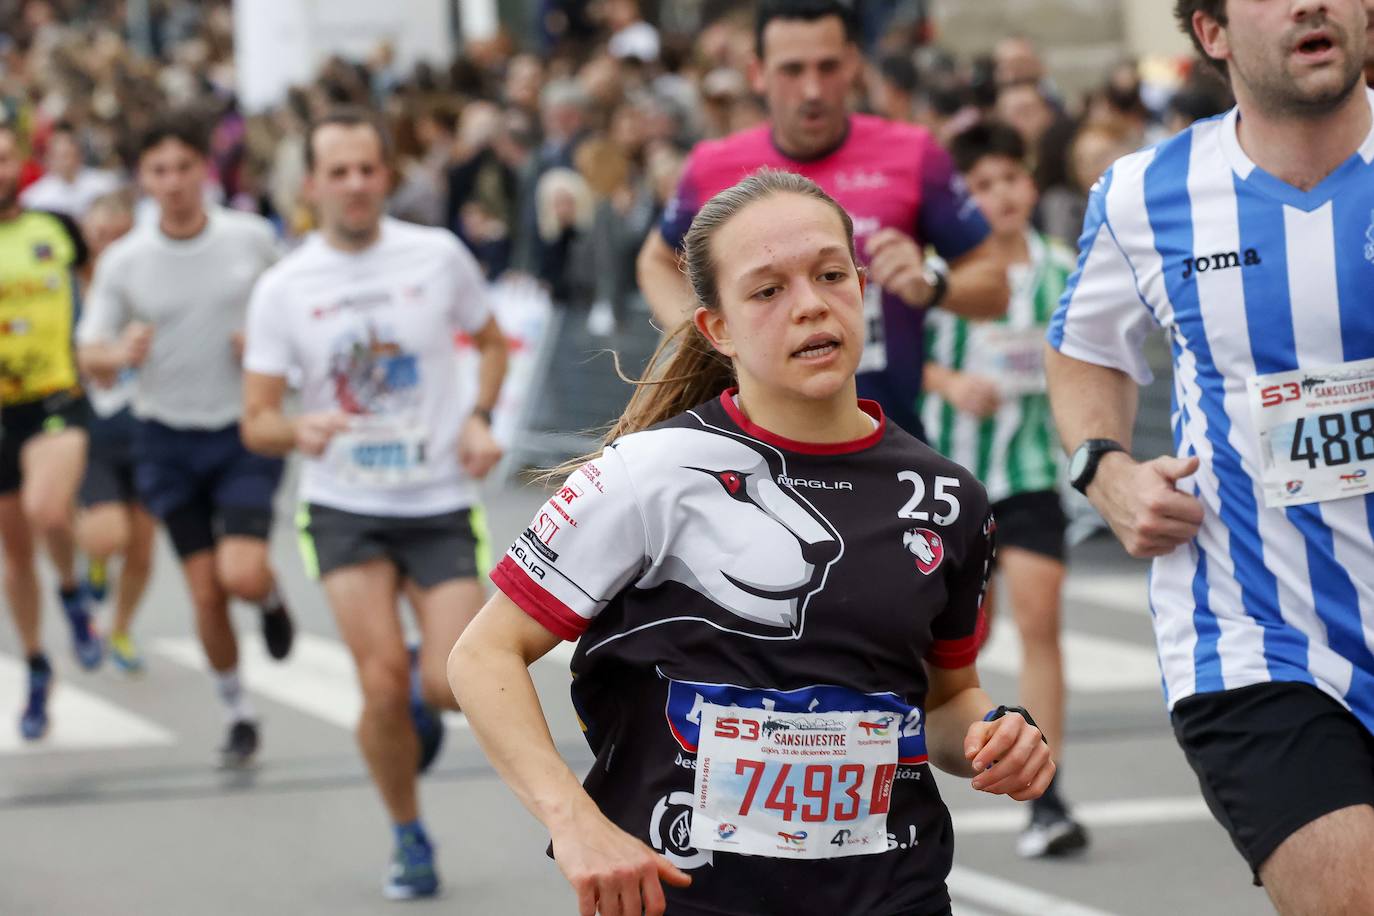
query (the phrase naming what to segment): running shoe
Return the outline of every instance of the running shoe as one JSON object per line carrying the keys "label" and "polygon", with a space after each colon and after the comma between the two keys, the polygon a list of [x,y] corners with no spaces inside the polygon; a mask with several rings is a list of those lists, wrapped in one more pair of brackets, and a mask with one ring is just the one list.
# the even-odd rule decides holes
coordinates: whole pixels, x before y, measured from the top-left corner
{"label": "running shoe", "polygon": [[103,643],[94,628],[86,594],[83,589],[78,588],[73,594],[60,596],[67,618],[72,630],[74,654],[81,667],[89,672],[98,668],[103,658]]}
{"label": "running shoe", "polygon": [[238,720],[230,726],[225,745],[220,748],[221,766],[226,769],[240,769],[250,766],[259,746],[259,738],[257,724],[250,720]]}
{"label": "running shoe", "polygon": [[92,601],[97,604],[103,603],[107,595],[108,583],[108,569],[104,560],[89,558],[87,562],[86,576],[84,587]]}
{"label": "running shoe", "polygon": [[433,847],[429,843],[413,838],[408,838],[397,845],[392,859],[388,876],[383,888],[384,897],[389,900],[398,901],[437,896],[440,885],[434,863]]}
{"label": "running shoe", "polygon": [[420,744],[420,754],[418,768],[418,773],[423,774],[430,768],[441,750],[445,736],[445,728],[440,711],[425,702],[421,693],[417,646],[410,646],[409,651],[411,666],[411,688],[410,711]]}
{"label": "running shoe", "polygon": [[274,608],[262,610],[262,635],[269,654],[274,660],[284,660],[288,655],[293,645],[295,629],[293,621],[285,605],[279,602]]}
{"label": "running shoe", "polygon": [[144,666],[143,659],[133,638],[127,633],[111,634],[109,641],[110,656],[112,663],[123,673],[132,675],[141,673]]}
{"label": "running shoe", "polygon": [[30,669],[29,676],[27,704],[20,718],[20,732],[25,741],[35,741],[43,737],[47,730],[49,723],[47,704],[53,678],[51,670],[37,671]]}
{"label": "running shoe", "polygon": [[1054,808],[1033,812],[1031,821],[1018,838],[1015,848],[1019,856],[1026,858],[1036,858],[1062,856],[1083,850],[1088,844],[1088,836],[1084,828],[1064,810]]}

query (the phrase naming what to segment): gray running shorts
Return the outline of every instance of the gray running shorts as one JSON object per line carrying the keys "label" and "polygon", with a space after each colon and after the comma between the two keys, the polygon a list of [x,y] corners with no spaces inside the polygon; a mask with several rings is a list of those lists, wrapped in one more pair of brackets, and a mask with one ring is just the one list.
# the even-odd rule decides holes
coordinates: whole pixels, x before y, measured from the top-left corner
{"label": "gray running shorts", "polygon": [[388,517],[358,514],[315,504],[302,504],[298,516],[301,555],[308,573],[317,580],[341,568],[384,557],[396,565],[401,575],[425,589],[456,579],[472,579],[489,568],[489,544],[480,507],[422,517]]}

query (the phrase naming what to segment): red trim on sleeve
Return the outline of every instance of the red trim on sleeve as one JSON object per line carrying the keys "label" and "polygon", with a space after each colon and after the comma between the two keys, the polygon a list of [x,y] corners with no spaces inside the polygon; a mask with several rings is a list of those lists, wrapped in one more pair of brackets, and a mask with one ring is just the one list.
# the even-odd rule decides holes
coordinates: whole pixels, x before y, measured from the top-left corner
{"label": "red trim on sleeve", "polygon": [[579,639],[590,623],[542,588],[516,563],[509,556],[505,556],[490,574],[491,581],[524,611],[552,633],[564,640],[574,642]]}
{"label": "red trim on sleeve", "polygon": [[984,609],[980,606],[974,633],[966,637],[950,640],[934,640],[924,656],[926,660],[937,667],[948,669],[954,669],[966,667],[974,663],[981,647],[987,639],[989,631],[987,618]]}
{"label": "red trim on sleeve", "polygon": [[746,416],[734,400],[739,389],[731,387],[721,394],[721,404],[728,415],[747,435],[771,445],[794,453],[827,456],[850,454],[870,448],[878,444],[885,434],[886,422],[882,409],[876,401],[858,399],[859,408],[876,421],[877,425],[872,433],[860,439],[836,443],[813,443],[797,441],[777,435],[754,423]]}

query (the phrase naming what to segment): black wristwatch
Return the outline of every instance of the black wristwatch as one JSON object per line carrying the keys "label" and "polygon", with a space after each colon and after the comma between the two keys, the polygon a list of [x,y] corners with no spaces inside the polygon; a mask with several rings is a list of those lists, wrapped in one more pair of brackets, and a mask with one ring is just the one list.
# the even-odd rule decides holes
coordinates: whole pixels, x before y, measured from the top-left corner
{"label": "black wristwatch", "polygon": [[927,260],[923,268],[924,279],[931,288],[931,298],[922,306],[923,310],[931,309],[939,306],[947,297],[949,290],[949,282],[947,273]]}
{"label": "black wristwatch", "polygon": [[1120,444],[1112,439],[1086,439],[1073,454],[1068,469],[1069,482],[1078,492],[1086,494],[1087,488],[1095,477],[1101,459],[1104,455],[1114,452],[1123,452],[1127,450]]}
{"label": "black wristwatch", "polygon": [[[1025,707],[1000,705],[985,716],[983,721],[988,722],[995,721],[1010,713],[1015,713],[1021,716],[1026,723],[1034,727],[1039,728],[1038,724]],[[1042,729],[1041,736],[1043,742],[1048,743]]]}
{"label": "black wristwatch", "polygon": [[483,420],[489,427],[492,425],[493,417],[491,408],[479,407],[472,408],[471,415]]}

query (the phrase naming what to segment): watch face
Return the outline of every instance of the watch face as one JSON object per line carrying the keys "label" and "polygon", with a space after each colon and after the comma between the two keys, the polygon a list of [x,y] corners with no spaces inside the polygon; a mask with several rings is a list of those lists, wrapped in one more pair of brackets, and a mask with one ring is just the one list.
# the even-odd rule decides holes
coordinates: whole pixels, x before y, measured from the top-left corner
{"label": "watch face", "polygon": [[1089,461],[1090,451],[1085,443],[1079,447],[1074,453],[1071,459],[1068,471],[1070,481],[1076,482],[1086,470]]}

